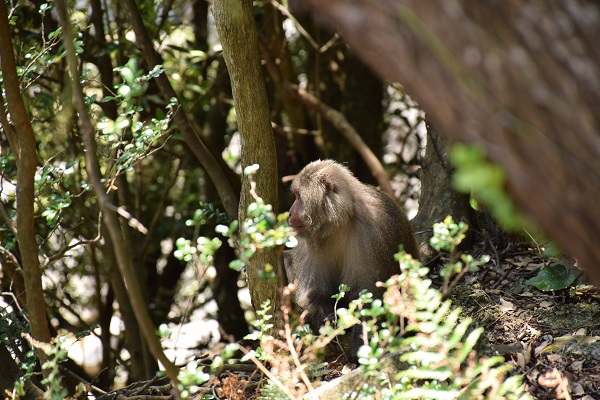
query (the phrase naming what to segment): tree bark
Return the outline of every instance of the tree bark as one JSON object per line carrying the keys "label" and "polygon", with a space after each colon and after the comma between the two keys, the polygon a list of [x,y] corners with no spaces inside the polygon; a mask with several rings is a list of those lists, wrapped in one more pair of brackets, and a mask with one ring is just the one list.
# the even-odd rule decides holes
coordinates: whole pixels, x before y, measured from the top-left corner
{"label": "tree bark", "polygon": [[600,233],[600,209],[596,204],[600,194],[600,140],[598,136],[600,129],[600,51],[596,43],[600,33],[599,3],[571,0],[555,3],[536,0],[525,2],[509,2],[498,0],[429,2],[417,0],[369,0],[365,1],[337,0],[327,1],[307,0],[305,4],[323,25],[340,29],[344,37],[370,66],[383,77],[402,83],[410,95],[418,101],[436,127],[453,140],[484,143],[490,159],[503,165],[508,175],[507,189],[524,212],[535,221],[566,251],[578,258],[579,263],[600,283],[600,247],[596,244]]}
{"label": "tree bark", "polygon": [[[16,226],[19,251],[24,275],[24,284],[26,293],[29,316],[31,335],[34,340],[49,344],[51,337],[48,327],[46,307],[41,278],[41,271],[38,256],[38,248],[35,237],[34,220],[34,177],[38,162],[34,133],[21,95],[8,20],[8,14],[5,1],[0,6],[0,59],[7,103],[15,133],[16,143],[10,144],[17,157],[17,222]],[[38,350],[38,357],[42,365],[48,359],[43,351]],[[5,131],[10,131],[11,126],[4,126]],[[7,134],[10,140],[12,135]]]}
{"label": "tree bark", "polygon": [[[238,295],[238,278],[240,273],[230,268],[229,263],[236,258],[235,250],[226,244],[219,248],[214,257],[214,266],[216,270],[216,275],[211,286],[214,299],[218,306],[217,319],[226,336],[236,341],[241,340],[250,332]],[[203,136],[208,147],[214,149],[214,153],[221,153],[225,147],[224,135],[227,129],[227,116],[232,105],[223,99],[232,97],[230,80],[224,60],[219,58],[219,64],[214,86],[217,90],[216,100],[206,114]],[[210,203],[218,201],[213,185],[208,184],[205,190],[206,200]],[[213,233],[215,224],[213,220],[206,226]],[[239,193],[242,185],[236,189]]]}
{"label": "tree bark", "polygon": [[[216,0],[213,9],[217,30],[221,40],[225,60],[229,71],[238,125],[241,136],[241,160],[243,168],[255,164],[260,164],[260,170],[253,177],[256,183],[256,192],[276,211],[278,206],[277,191],[277,169],[275,144],[271,124],[264,79],[261,69],[257,35],[254,19],[252,0]],[[251,258],[247,270],[247,274],[251,297],[256,310],[268,299],[274,309],[278,309],[280,303],[277,282],[259,278],[259,272],[268,264],[274,266],[279,265],[275,251],[261,251]],[[246,217],[248,205],[254,201],[250,194],[250,181],[244,175],[242,182],[242,188],[239,209],[240,220]]]}
{"label": "tree bark", "polygon": [[421,195],[419,201],[419,212],[411,222],[415,231],[415,235],[420,246],[421,261],[426,262],[434,255],[428,244],[433,232],[432,227],[434,223],[443,221],[446,216],[451,215],[455,221],[463,221],[468,223],[471,228],[470,213],[469,194],[459,193],[452,187],[452,180],[453,168],[449,158],[449,147],[447,141],[436,132],[428,126],[426,152],[422,163],[420,176],[421,184]]}

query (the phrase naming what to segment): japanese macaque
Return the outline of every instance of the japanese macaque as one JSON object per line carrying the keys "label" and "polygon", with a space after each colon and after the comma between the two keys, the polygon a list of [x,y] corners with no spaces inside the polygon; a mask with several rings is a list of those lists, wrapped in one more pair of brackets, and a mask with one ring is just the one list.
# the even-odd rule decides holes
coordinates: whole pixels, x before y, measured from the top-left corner
{"label": "japanese macaque", "polygon": [[[398,262],[394,260],[394,254],[398,252],[398,245],[402,244],[405,251],[415,258],[419,256],[418,247],[410,225],[404,212],[394,199],[385,193],[371,186],[362,183],[345,167],[331,160],[310,162],[293,180],[291,188],[296,198],[289,212],[289,225],[296,230],[298,243],[292,252],[292,259],[287,271],[288,279],[296,284],[295,301],[306,313],[305,319],[315,333],[327,321],[333,319],[335,303],[331,296],[339,292],[340,283],[346,284],[351,289],[337,307],[346,307],[365,288],[376,295],[381,297],[383,290],[375,285],[379,281],[385,281],[391,276],[400,272]],[[360,328],[354,327],[351,332],[349,358],[354,359],[361,343]]]}

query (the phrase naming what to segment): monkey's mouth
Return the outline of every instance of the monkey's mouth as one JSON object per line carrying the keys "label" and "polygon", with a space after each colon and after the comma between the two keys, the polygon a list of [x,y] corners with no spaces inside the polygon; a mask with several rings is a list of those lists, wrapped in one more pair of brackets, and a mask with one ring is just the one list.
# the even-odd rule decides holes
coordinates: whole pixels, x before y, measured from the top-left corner
{"label": "monkey's mouth", "polygon": [[306,231],[307,229],[307,228],[304,224],[300,223],[301,224],[293,223],[291,222],[293,221],[288,221],[288,225],[293,229],[295,230],[297,234],[300,234]]}

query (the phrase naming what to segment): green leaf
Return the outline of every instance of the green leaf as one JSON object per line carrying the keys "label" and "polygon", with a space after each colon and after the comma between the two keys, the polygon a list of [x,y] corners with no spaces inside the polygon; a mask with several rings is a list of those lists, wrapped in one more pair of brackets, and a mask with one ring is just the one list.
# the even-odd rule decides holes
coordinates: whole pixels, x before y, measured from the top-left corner
{"label": "green leaf", "polygon": [[579,274],[575,271],[568,269],[565,260],[559,260],[542,269],[538,274],[538,275],[525,281],[526,284],[533,286],[542,291],[557,290],[565,289],[569,286],[578,278]]}
{"label": "green leaf", "polygon": [[54,31],[49,33],[48,38],[51,39],[52,39],[57,36],[61,33],[61,28],[59,28]]}
{"label": "green leaf", "polygon": [[553,242],[549,242],[548,244],[544,246],[544,250],[542,254],[545,257],[553,257],[555,258],[560,256],[563,254],[556,244]]}
{"label": "green leaf", "polygon": [[242,261],[238,259],[231,261],[229,265],[230,268],[236,271],[240,271],[245,267],[245,263]]}

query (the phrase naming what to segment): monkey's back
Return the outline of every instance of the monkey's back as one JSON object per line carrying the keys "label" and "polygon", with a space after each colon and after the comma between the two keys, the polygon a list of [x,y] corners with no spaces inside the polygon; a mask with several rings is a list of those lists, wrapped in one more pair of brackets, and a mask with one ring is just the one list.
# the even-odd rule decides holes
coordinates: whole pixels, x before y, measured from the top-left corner
{"label": "monkey's back", "polygon": [[391,229],[394,232],[389,232],[392,236],[394,238],[395,248],[400,244],[402,244],[405,252],[411,254],[414,259],[419,259],[419,248],[410,223],[402,207],[390,196],[384,192],[374,189],[378,194],[387,211],[387,215],[392,216]]}
{"label": "monkey's back", "polygon": [[363,239],[351,246],[353,254],[347,263],[356,264],[347,266],[352,273],[353,279],[346,278],[353,282],[343,282],[349,285],[362,286],[358,289],[368,289],[372,291],[380,291],[374,287],[376,282],[386,280],[393,275],[400,273],[399,264],[393,257],[398,251],[398,245],[402,244],[405,251],[418,260],[419,255],[418,246],[410,224],[403,210],[395,200],[385,193],[368,185],[364,185],[365,194],[370,200],[363,209],[356,211],[356,222],[360,235]]}

